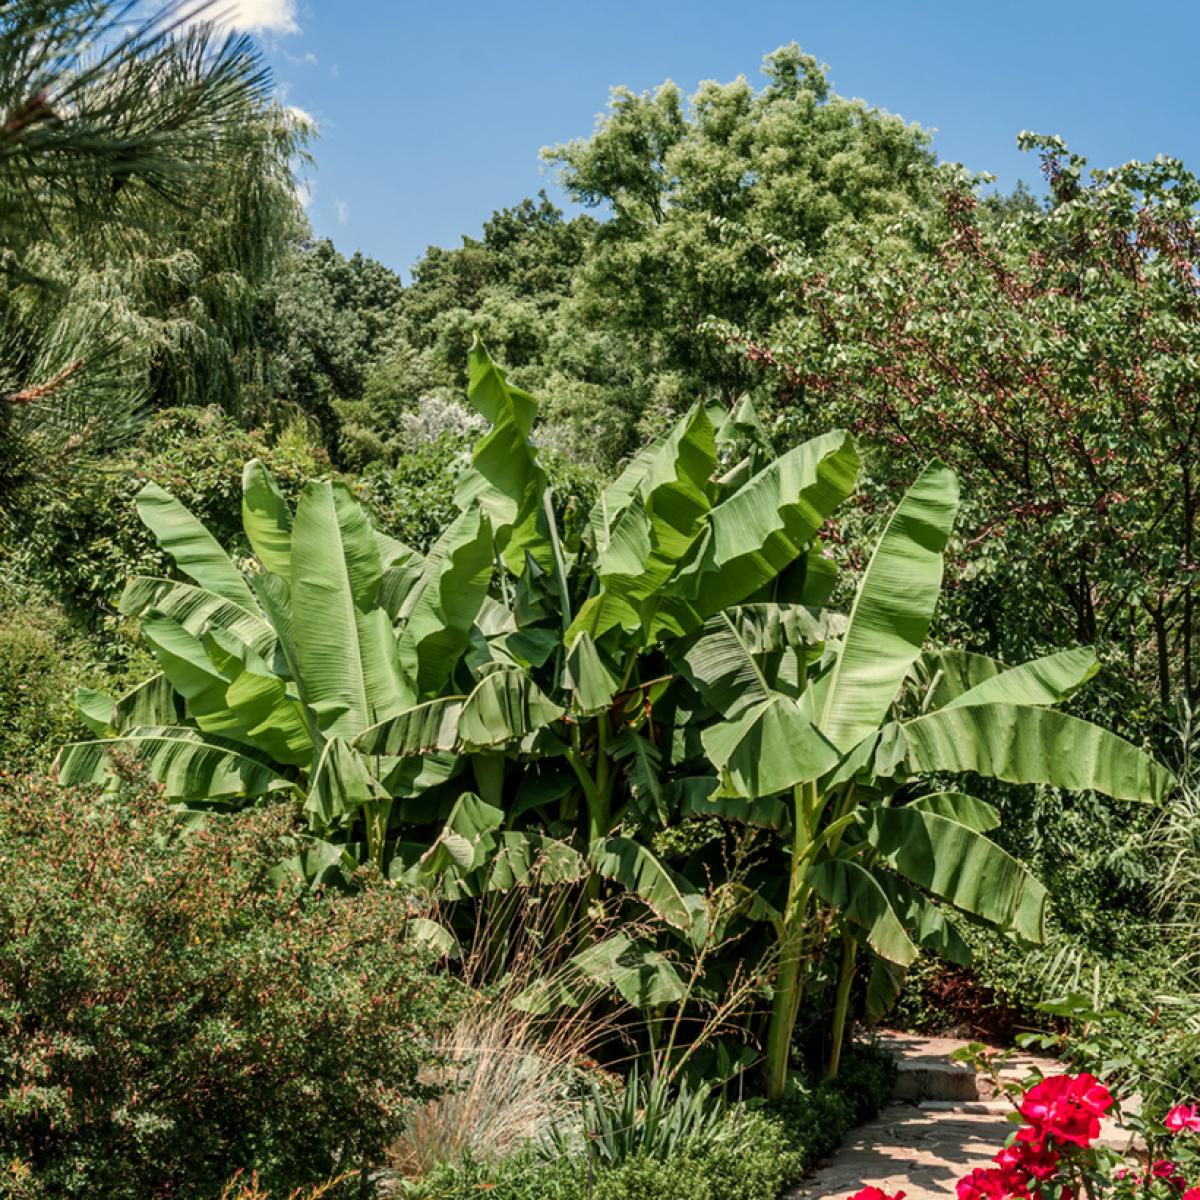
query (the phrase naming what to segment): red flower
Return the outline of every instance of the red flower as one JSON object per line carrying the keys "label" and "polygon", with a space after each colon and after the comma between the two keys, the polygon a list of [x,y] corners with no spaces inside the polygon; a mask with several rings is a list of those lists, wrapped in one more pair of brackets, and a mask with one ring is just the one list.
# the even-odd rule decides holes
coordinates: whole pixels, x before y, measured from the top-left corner
{"label": "red flower", "polygon": [[1025,1126],[1018,1131],[1011,1145],[1005,1147],[995,1156],[995,1160],[1001,1167],[1020,1171],[1041,1181],[1048,1179],[1056,1173],[1061,1153],[1042,1132],[1033,1127]]}
{"label": "red flower", "polygon": [[1187,1187],[1187,1180],[1180,1172],[1178,1165],[1169,1160],[1158,1160],[1151,1167],[1151,1175],[1155,1178],[1164,1180],[1169,1184],[1182,1190]]}
{"label": "red flower", "polygon": [[1181,1200],[1200,1200],[1200,1187],[1192,1187],[1183,1192]]}
{"label": "red flower", "polygon": [[906,1195],[905,1191],[898,1191],[891,1196],[876,1186],[866,1186],[852,1196],[848,1200],[903,1200]]}
{"label": "red flower", "polygon": [[956,1187],[958,1200],[1007,1200],[1011,1197],[1026,1198],[1029,1194],[1026,1184],[1027,1177],[1018,1170],[1006,1167],[996,1168],[976,1168],[967,1176],[959,1180]]}
{"label": "red flower", "polygon": [[1047,1077],[1027,1092],[1020,1105],[1020,1113],[1044,1135],[1048,1134],[1059,1140],[1084,1147],[1100,1134],[1100,1119],[1114,1103],[1111,1094],[1094,1076],[1085,1073],[1077,1076],[1063,1075]]}
{"label": "red flower", "polygon": [[1178,1133],[1184,1130],[1200,1132],[1200,1106],[1194,1104],[1190,1105],[1180,1104],[1170,1109],[1165,1118],[1165,1128],[1172,1133]]}

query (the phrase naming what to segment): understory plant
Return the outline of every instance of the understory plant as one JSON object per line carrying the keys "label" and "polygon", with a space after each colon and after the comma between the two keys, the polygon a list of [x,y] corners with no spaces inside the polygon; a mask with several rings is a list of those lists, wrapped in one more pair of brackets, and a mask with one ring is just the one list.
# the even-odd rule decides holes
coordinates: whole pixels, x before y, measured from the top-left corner
{"label": "understory plant", "polygon": [[[185,578],[134,578],[120,605],[140,626],[162,672],[122,698],[83,692],[79,707],[98,737],[62,749],[58,777],[73,784],[107,781],[120,754],[134,754],[182,805],[228,809],[268,795],[296,797],[308,817],[310,838],[297,864],[314,880],[343,876],[361,862],[455,904],[458,920],[430,935],[451,944],[487,897],[534,884],[575,889],[582,922],[556,952],[572,976],[520,998],[543,1009],[582,1004],[599,988],[642,1010],[654,1060],[675,1072],[697,1053],[689,1012],[744,990],[748,975],[771,1005],[768,1018],[743,1021],[742,1046],[764,1042],[767,1094],[782,1098],[805,979],[825,961],[838,962],[827,1064],[836,1073],[860,954],[872,954],[867,1013],[881,1014],[922,946],[961,962],[969,952],[950,919],[956,911],[1034,942],[1042,937],[1046,891],[989,837],[999,813],[955,782],[970,774],[1155,802],[1173,777],[1133,744],[1055,709],[1096,671],[1091,651],[1070,649],[1018,667],[926,643],[959,496],[955,473],[935,461],[921,473],[887,520],[845,615],[829,609],[836,574],[820,535],[854,487],[859,460],[849,435],[834,430],[775,457],[748,401],[728,411],[697,405],[631,460],[589,511],[560,528],[533,434],[537,405],[474,346],[468,398],[489,425],[456,487],[457,516],[424,555],[379,531],[342,486],[309,482],[293,511],[260,462],[246,466],[242,518],[254,559],[235,561],[181,504],[153,484],[138,495],[138,511]],[[494,927],[495,969],[502,971],[510,931]]]}
{"label": "understory plant", "polygon": [[0,776],[0,859],[7,877],[0,898],[0,1193],[20,1197],[175,1197],[212,1200],[240,1167],[256,1185],[228,1195],[276,1195],[379,1164],[408,1107],[431,1096],[423,1069],[437,1061],[439,1027],[453,1017],[458,987],[446,975],[434,973],[426,944],[412,927],[417,911],[409,889],[377,880],[357,880],[356,895],[314,894],[278,864],[295,854],[292,814],[277,805],[235,819],[211,815],[185,823],[146,780],[122,779],[111,794],[98,797],[56,788],[42,778]]}

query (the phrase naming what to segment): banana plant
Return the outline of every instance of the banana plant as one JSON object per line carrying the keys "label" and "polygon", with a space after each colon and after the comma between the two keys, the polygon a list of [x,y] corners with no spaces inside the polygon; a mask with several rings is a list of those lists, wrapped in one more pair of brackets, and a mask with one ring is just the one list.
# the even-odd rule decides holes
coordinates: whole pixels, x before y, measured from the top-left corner
{"label": "banana plant", "polygon": [[[747,813],[777,830],[786,880],[774,919],[779,964],[766,1045],[768,1095],[781,1096],[807,967],[820,949],[811,939],[830,922],[816,919],[819,908],[833,917],[842,956],[835,997],[829,1068],[836,1073],[857,953],[864,942],[876,958],[867,1001],[876,1013],[894,998],[904,971],[924,946],[960,962],[968,951],[951,918],[956,911],[1036,942],[1044,938],[1046,891],[1025,868],[985,836],[1000,823],[995,808],[964,791],[945,789],[947,776],[978,776],[1010,783],[1096,791],[1122,800],[1159,802],[1174,782],[1170,773],[1128,741],[1054,708],[1096,672],[1094,653],[1069,650],[1013,669],[981,656],[928,648],[924,644],[941,586],[944,552],[958,507],[958,480],[936,461],[925,469],[892,513],[860,580],[844,629],[837,634],[795,626],[785,637],[724,612],[677,650],[679,665],[721,719],[699,734],[705,753],[721,778],[718,793],[744,802]],[[764,751],[773,730],[787,730],[789,754],[770,756]],[[783,797],[791,802],[785,823],[773,808]]]}
{"label": "banana plant", "polygon": [[[121,752],[140,758],[174,799],[190,804],[234,801],[278,791],[301,794],[316,835],[399,876],[441,886],[457,897],[528,873],[530,855],[555,842],[574,849],[591,899],[606,889],[630,894],[685,939],[697,937],[702,907],[697,887],[654,856],[639,831],[671,822],[677,791],[668,789],[652,711],[675,677],[665,648],[729,606],[758,597],[800,603],[819,593],[829,573],[813,548],[820,527],[853,486],[859,460],[846,433],[828,433],[770,462],[750,404],[729,415],[696,406],[636,457],[603,493],[580,531],[561,534],[532,434],[537,406],[475,346],[470,355],[468,399],[490,423],[455,494],[460,513],[425,556],[377,531],[343,486],[320,482],[307,485],[294,512],[259,462],[246,465],[242,517],[252,557],[235,562],[179,502],[151,484],[137,498],[139,514],[174,560],[182,578],[135,578],[122,598],[122,611],[136,617],[162,672],[143,695],[165,701],[152,711],[134,698],[79,697],[97,738],[62,749],[59,778],[74,783],[105,779]],[[788,729],[765,726],[769,756],[787,753]]]}
{"label": "banana plant", "polygon": [[[780,1094],[805,975],[817,910],[834,915],[844,956],[837,1001],[843,1017],[860,942],[882,962],[870,992],[880,1004],[919,945],[961,955],[949,911],[1040,937],[1045,895],[1025,871],[984,836],[995,824],[993,809],[940,781],[964,773],[1156,800],[1171,778],[1133,746],[1052,709],[1094,669],[1081,651],[1017,669],[924,646],[957,502],[957,484],[947,468],[931,465],[892,515],[846,617],[828,610],[835,575],[819,534],[856,483],[859,460],[848,434],[835,430],[772,459],[748,401],[729,414],[697,405],[631,460],[579,524],[562,530],[535,440],[536,401],[509,382],[478,343],[470,353],[468,399],[489,423],[456,490],[458,514],[425,555],[380,533],[342,485],[310,482],[293,511],[260,463],[246,464],[242,516],[251,556],[234,561],[181,504],[152,484],[138,496],[138,511],[177,565],[181,578],[135,578],[121,608],[136,618],[162,673],[123,698],[82,693],[79,707],[97,738],[62,749],[58,777],[71,784],[107,779],[121,754],[138,758],[184,804],[232,803],[276,793],[300,795],[313,828],[313,869],[360,861],[469,905],[486,892],[546,879],[584,889],[585,907],[633,905],[668,931],[659,945],[583,938],[573,957],[586,978],[658,1005],[677,991],[663,947],[694,948],[713,932],[706,888],[742,888],[734,919],[769,931],[778,968],[766,1045],[771,1093]],[[681,863],[653,853],[654,832],[695,816],[756,827],[779,851],[756,890],[721,881],[720,864],[699,851]]]}
{"label": "banana plant", "polygon": [[453,524],[426,559],[375,530],[345,487],[324,482],[307,484],[293,513],[262,464],[251,461],[243,476],[243,523],[257,560],[244,572],[187,509],[155,484],[146,485],[136,499],[139,514],[186,579],[136,577],[126,588],[120,609],[140,618],[142,635],[162,673],[119,701],[90,692],[77,697],[81,712],[98,739],[63,747],[56,766],[63,783],[99,782],[111,775],[113,754],[128,753],[143,762],[172,799],[183,802],[223,802],[281,792],[301,793],[317,833],[360,828],[369,859],[383,865],[397,760],[363,754],[354,744],[361,733],[437,692],[466,647],[491,578],[493,549],[489,520],[475,505]]}

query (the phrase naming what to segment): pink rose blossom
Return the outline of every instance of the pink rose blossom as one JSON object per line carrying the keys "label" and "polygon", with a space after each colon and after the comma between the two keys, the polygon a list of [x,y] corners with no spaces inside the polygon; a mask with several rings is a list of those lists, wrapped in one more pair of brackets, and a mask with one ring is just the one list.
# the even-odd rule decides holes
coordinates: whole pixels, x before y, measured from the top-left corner
{"label": "pink rose blossom", "polygon": [[1178,1133],[1183,1131],[1200,1132],[1200,1106],[1193,1104],[1179,1104],[1170,1109],[1165,1118],[1165,1128],[1172,1133]]}

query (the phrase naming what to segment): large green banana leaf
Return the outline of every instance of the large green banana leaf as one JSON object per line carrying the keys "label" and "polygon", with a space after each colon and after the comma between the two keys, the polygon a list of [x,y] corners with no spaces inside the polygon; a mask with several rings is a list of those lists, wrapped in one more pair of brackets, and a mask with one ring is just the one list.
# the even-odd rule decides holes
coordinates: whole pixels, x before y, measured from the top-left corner
{"label": "large green banana leaf", "polygon": [[747,630],[733,620],[733,614],[720,613],[706,621],[699,634],[682,642],[672,649],[671,654],[679,670],[698,691],[706,704],[727,720],[735,720],[748,709],[769,700],[773,695],[753,650],[754,629]]}
{"label": "large green banana leaf", "polygon": [[130,580],[123,593],[119,607],[123,615],[140,616],[152,608],[176,620],[197,638],[210,629],[224,629],[268,660],[274,652],[277,633],[255,605],[248,609],[216,593],[191,584],[159,577],[138,576]]}
{"label": "large green banana leaf", "polygon": [[866,869],[857,863],[836,859],[829,859],[816,864],[807,871],[807,879],[818,895],[847,918],[865,930],[867,943],[878,955],[905,968],[917,958],[917,948],[910,939],[879,881]]}
{"label": "large green banana leaf", "polygon": [[684,634],[698,627],[708,616],[747,599],[795,561],[809,545],[834,509],[852,492],[860,460],[847,433],[835,431],[802,444],[775,460],[709,513],[704,535],[691,562],[668,584],[668,597],[659,608],[657,622],[673,634]]}
{"label": "large green banana leaf", "polygon": [[811,608],[805,605],[760,602],[732,607],[725,613],[750,652],[756,655],[771,654],[800,647],[819,647],[828,640],[842,636],[845,631],[847,619],[843,614],[831,610]]}
{"label": "large green banana leaf", "polygon": [[242,507],[243,526],[252,547],[263,567],[284,579],[290,579],[292,515],[286,501],[272,477],[260,460],[252,459],[244,465],[242,481],[243,494]]}
{"label": "large green banana leaf", "polygon": [[940,648],[924,651],[913,671],[919,684],[928,691],[922,703],[925,712],[967,704],[1000,703],[1052,705],[1063,701],[1095,675],[1099,663],[1091,648],[1076,648],[1060,652],[1014,667],[982,655],[955,649]]}
{"label": "large green banana leaf", "polygon": [[365,757],[338,737],[332,737],[326,741],[319,760],[310,780],[305,809],[316,817],[322,826],[327,826],[336,820],[352,814],[367,804],[390,801],[390,796],[373,774]]}
{"label": "large green banana leaf", "polygon": [[451,696],[425,702],[406,710],[365,730],[355,741],[356,748],[367,754],[406,758],[453,750],[458,743],[458,723],[465,696]]}
{"label": "large green banana leaf", "polygon": [[390,551],[384,558],[385,569],[379,595],[379,602],[393,620],[397,620],[409,595],[420,583],[426,569],[426,558],[413,548],[393,541]]}
{"label": "large green banana leaf", "polygon": [[370,726],[410,706],[416,699],[414,685],[402,675],[391,620],[377,602],[383,571],[377,541],[367,516],[343,486],[312,482],[305,487],[295,514],[291,560],[291,609],[298,666],[304,682],[304,698],[325,735],[350,740]]}
{"label": "large green banana leaf", "polygon": [[680,816],[704,818],[718,817],[724,820],[775,830],[783,829],[789,818],[789,805],[778,796],[766,796],[751,800],[738,796],[727,796],[720,793],[717,779],[711,776],[693,776],[669,781],[663,786],[668,812],[678,810]]}
{"label": "large green banana leaf", "polygon": [[[275,673],[288,679],[295,686],[302,701],[306,698],[305,682],[301,665],[292,610],[290,582],[269,572],[261,572],[251,577],[253,590],[276,636],[275,652],[271,660]],[[310,719],[310,732],[315,743],[321,740],[320,731],[314,719]]]}
{"label": "large green banana leaf", "polygon": [[127,729],[137,726],[174,724],[181,714],[177,709],[175,690],[164,674],[159,673],[116,698],[91,688],[81,687],[75,693],[75,706],[82,720],[93,733],[100,737],[115,737]]}
{"label": "large green banana leaf", "polygon": [[926,710],[941,708],[981,683],[1008,670],[1007,664],[983,655],[954,648],[936,647],[922,651],[913,668],[913,676],[927,693],[923,702]]}
{"label": "large green banana leaf", "polygon": [[980,682],[948,702],[946,708],[986,704],[1053,705],[1068,697],[1097,673],[1100,663],[1092,648],[1074,648],[1037,659],[1006,670]]}
{"label": "large green banana leaf", "polygon": [[599,713],[608,709],[618,688],[617,680],[605,665],[589,633],[585,629],[576,638],[567,655],[566,662],[566,682],[572,693],[572,706],[578,713],[586,715]]}
{"label": "large green banana leaf", "polygon": [[185,506],[156,484],[148,482],[138,494],[135,503],[141,520],[154,534],[161,547],[172,556],[179,568],[202,587],[251,612],[255,611],[254,599],[243,576],[205,527]]}
{"label": "large green banana leaf", "polygon": [[499,834],[499,845],[488,867],[487,891],[504,891],[537,883],[548,886],[578,882],[586,873],[586,863],[582,855],[566,842],[532,831],[506,831]]}
{"label": "large green banana leaf", "polygon": [[619,933],[580,952],[570,962],[586,979],[605,987],[611,987],[631,1006],[642,1011],[652,1010],[681,1001],[686,995],[685,984],[668,958],[659,951],[638,943]]}
{"label": "large green banana leaf", "polygon": [[662,751],[635,729],[625,729],[608,744],[608,753],[613,762],[623,766],[632,801],[632,807],[644,825],[662,827],[667,826],[669,815],[662,779]]}
{"label": "large green banana leaf", "polygon": [[697,404],[675,428],[650,461],[633,497],[611,529],[608,545],[595,556],[600,591],[585,602],[565,635],[568,645],[585,629],[597,642],[608,630],[619,627],[627,632],[641,631],[647,622],[651,628],[642,632],[649,641],[654,610],[663,597],[663,586],[696,540],[711,504],[711,475],[716,463],[714,431],[702,407]]}
{"label": "large green banana leaf", "polygon": [[993,805],[967,794],[949,791],[943,791],[919,797],[909,802],[909,806],[925,812],[930,812],[965,825],[978,832],[985,833],[999,827],[1001,822],[998,810]]}
{"label": "large green banana leaf", "polygon": [[649,443],[638,451],[624,467],[616,479],[601,491],[588,517],[587,538],[597,555],[606,550],[611,540],[612,531],[620,517],[637,494],[651,462],[675,431],[670,431],[661,437]]}
{"label": "large green banana leaf", "polygon": [[227,632],[216,628],[197,639],[178,622],[152,609],[142,620],[142,636],[171,684],[186,701],[188,713],[204,732],[247,743],[269,754],[275,762],[296,765],[309,763],[313,746],[300,702],[288,696],[284,681],[272,673],[265,662]]}
{"label": "large green banana leaf", "polygon": [[478,508],[471,508],[455,519],[439,537],[424,560],[419,579],[409,589],[395,617],[401,628],[398,651],[406,672],[417,681],[418,699],[432,698],[441,689],[466,648],[472,628],[484,604],[495,561],[490,521]]}
{"label": "large green banana leaf", "polygon": [[230,681],[210,659],[201,640],[187,631],[180,623],[152,609],[141,621],[142,637],[161,670],[175,689],[186,701],[189,715],[197,718],[220,712],[225,706],[225,690]]}
{"label": "large green banana leaf", "polygon": [[462,745],[469,748],[483,748],[502,745],[516,740],[561,718],[565,711],[547,696],[524,670],[503,668],[490,672],[481,679],[464,703],[459,719],[459,737]]}
{"label": "large green banana leaf", "polygon": [[1094,724],[1049,709],[1019,705],[989,704],[947,708],[907,722],[902,726],[910,767],[917,772],[971,772],[1013,783],[1041,783],[1076,791],[1094,790],[1119,799],[1160,802],[1176,782],[1172,774],[1139,748]]}
{"label": "large green banana leaf", "polygon": [[652,1010],[681,1001],[686,994],[686,986],[671,962],[660,952],[634,941],[626,933],[618,933],[588,947],[567,961],[566,968],[539,978],[513,1000],[513,1007],[519,1011],[543,1015],[564,1007],[577,1007],[599,990],[613,989],[631,1006],[640,1010]]}
{"label": "large green banana leaf", "polygon": [[536,402],[531,395],[507,383],[503,372],[495,366],[477,338],[468,353],[468,399],[492,426],[474,448],[471,468],[460,477],[455,494],[455,505],[464,512],[477,504],[490,520],[496,547],[510,571],[519,576],[525,569],[527,551],[546,568],[551,564],[551,547],[544,528],[543,497],[548,480],[538,461],[530,436],[536,415]]}
{"label": "large green banana leaf", "polygon": [[825,701],[817,723],[827,738],[846,753],[882,724],[902,682],[921,650],[941,588],[944,549],[958,508],[958,485],[953,471],[937,461],[925,469],[895,509],[860,582],[843,642],[825,692]]}
{"label": "large green banana leaf", "polygon": [[703,909],[703,899],[679,876],[663,863],[648,849],[630,838],[614,836],[596,839],[589,848],[587,858],[593,869],[601,876],[617,881],[629,892],[635,895],[664,921],[688,936],[692,936],[697,924],[698,915]]}
{"label": "large green banana leaf", "polygon": [[878,956],[873,956],[866,994],[866,1006],[868,1022],[872,1026],[886,1014],[901,994],[907,974],[907,969]]}
{"label": "large green banana leaf", "polygon": [[1033,942],[1044,941],[1046,890],[1024,866],[978,832],[939,815],[908,806],[897,808],[872,807],[859,810],[859,819],[869,841],[883,860],[907,879],[958,908],[1006,930],[1013,930]]}
{"label": "large green banana leaf", "polygon": [[945,911],[891,871],[880,871],[876,877],[895,913],[913,941],[922,948],[932,950],[944,959],[961,966],[969,966],[972,957],[970,948],[946,915]]}
{"label": "large green banana leaf", "polygon": [[751,800],[785,791],[797,784],[814,780],[833,768],[840,759],[836,749],[815,727],[794,699],[777,694],[739,713],[737,719],[709,726],[702,731],[701,739],[706,755],[721,774],[724,788]]}
{"label": "large green banana leaf", "polygon": [[201,729],[251,743],[267,752],[278,762],[295,765],[309,765],[314,747],[304,706],[289,692],[286,682],[260,658],[223,630],[211,630],[201,638],[201,647],[208,660],[229,682],[223,693],[222,701],[203,714],[195,714]]}
{"label": "large green banana leaf", "polygon": [[56,778],[66,786],[107,782],[112,776],[111,754],[131,755],[146,767],[152,777],[163,785],[168,797],[178,800],[214,800],[259,796],[292,786],[265,757],[243,745],[226,742],[188,727],[148,727],[135,727],[118,738],[69,744],[61,749],[55,763]]}
{"label": "large green banana leaf", "polygon": [[416,868],[406,877],[413,882],[446,876],[463,877],[471,874],[490,861],[497,846],[497,833],[504,821],[504,811],[488,804],[473,793],[464,793],[455,803],[439,836],[422,856]]}

